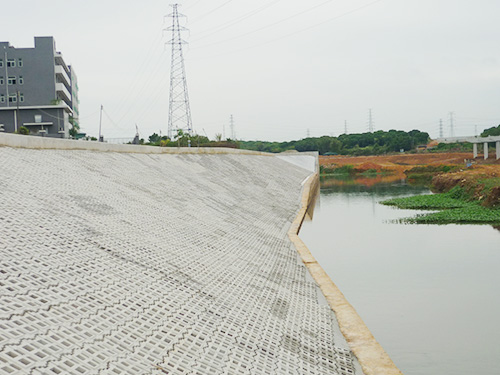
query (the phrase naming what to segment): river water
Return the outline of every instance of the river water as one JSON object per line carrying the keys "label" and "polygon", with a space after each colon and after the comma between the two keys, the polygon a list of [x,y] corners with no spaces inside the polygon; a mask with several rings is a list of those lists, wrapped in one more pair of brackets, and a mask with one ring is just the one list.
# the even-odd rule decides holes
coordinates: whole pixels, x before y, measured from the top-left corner
{"label": "river water", "polygon": [[402,372],[407,375],[439,374],[468,375],[473,374],[500,375],[500,231],[486,225],[410,225],[398,223],[398,219],[415,215],[422,211],[402,210],[377,203],[392,197],[431,193],[426,188],[408,186],[405,181],[353,180],[324,179],[312,222],[303,223],[300,236],[315,257],[353,306],[376,338]]}

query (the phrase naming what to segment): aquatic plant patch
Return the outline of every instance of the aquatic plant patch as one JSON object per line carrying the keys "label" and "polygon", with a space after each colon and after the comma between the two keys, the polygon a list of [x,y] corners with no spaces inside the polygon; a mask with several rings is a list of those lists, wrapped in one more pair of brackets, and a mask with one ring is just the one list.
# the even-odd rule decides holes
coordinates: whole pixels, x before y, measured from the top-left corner
{"label": "aquatic plant patch", "polygon": [[500,224],[500,209],[496,209],[486,208],[479,205],[473,205],[467,207],[436,212],[405,219],[405,221],[409,223],[430,224],[449,224],[453,223],[464,224]]}
{"label": "aquatic plant patch", "polygon": [[434,224],[464,223],[483,224],[500,224],[500,208],[494,208],[484,207],[477,201],[467,201],[468,194],[462,194],[458,186],[447,193],[428,195],[423,195],[393,199],[381,202],[384,205],[394,206],[404,209],[429,210],[441,210],[438,212],[434,212],[403,219],[403,222],[411,223]]}
{"label": "aquatic plant patch", "polygon": [[434,194],[432,195],[422,195],[392,199],[381,202],[382,204],[390,206],[397,206],[398,208],[407,209],[434,210],[449,209],[462,208],[475,204],[473,203],[460,200],[450,197],[449,194]]}

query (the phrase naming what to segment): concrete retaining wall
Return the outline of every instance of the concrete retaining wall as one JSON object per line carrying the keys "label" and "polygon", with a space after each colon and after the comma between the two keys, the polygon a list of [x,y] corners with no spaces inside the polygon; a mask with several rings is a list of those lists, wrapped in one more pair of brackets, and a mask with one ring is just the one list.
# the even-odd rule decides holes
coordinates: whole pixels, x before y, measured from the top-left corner
{"label": "concrete retaining wall", "polygon": [[112,144],[90,141],[49,138],[34,136],[27,136],[15,134],[0,133],[0,146],[4,146],[20,148],[37,149],[79,150],[127,153],[154,154],[231,154],[258,155],[267,155],[272,156],[272,154],[255,151],[226,148],[192,147],[160,147],[139,145],[117,144]]}

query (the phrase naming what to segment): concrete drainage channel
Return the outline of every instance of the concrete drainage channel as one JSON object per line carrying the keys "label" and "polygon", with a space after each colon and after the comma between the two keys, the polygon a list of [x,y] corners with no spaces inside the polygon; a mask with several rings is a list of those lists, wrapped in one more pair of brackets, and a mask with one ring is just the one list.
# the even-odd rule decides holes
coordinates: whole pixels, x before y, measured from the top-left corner
{"label": "concrete drainage channel", "polygon": [[[200,374],[363,374],[353,353],[359,357],[365,374],[396,374],[373,338],[363,334],[353,312],[345,313],[341,296],[333,291],[297,235],[310,198],[311,186],[317,177],[309,178],[302,189],[301,182],[313,174],[310,155],[289,155],[293,163],[273,155],[234,150],[171,150],[142,146],[123,146],[0,134],[0,220],[3,229],[0,238],[0,373],[25,374],[177,374],[181,373]],[[330,305],[334,309],[351,349],[340,332]],[[317,282],[330,306],[319,297]],[[302,192],[302,207],[298,214],[296,208]],[[297,261],[297,249],[304,262]]]}

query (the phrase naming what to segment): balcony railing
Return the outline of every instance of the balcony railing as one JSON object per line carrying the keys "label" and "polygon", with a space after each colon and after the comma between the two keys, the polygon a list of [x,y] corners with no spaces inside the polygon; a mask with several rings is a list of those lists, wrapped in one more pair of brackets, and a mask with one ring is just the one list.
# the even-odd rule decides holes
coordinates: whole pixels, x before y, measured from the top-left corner
{"label": "balcony railing", "polygon": [[55,57],[55,61],[57,66],[58,65],[62,66],[67,74],[69,75],[69,70],[63,58],[61,53],[60,52],[56,52]]}
{"label": "balcony railing", "polygon": [[71,81],[68,75],[64,69],[63,66],[60,65],[56,65],[55,68],[55,73],[58,78],[64,83],[65,83],[66,87],[71,87]]}
{"label": "balcony railing", "polygon": [[71,105],[71,94],[63,83],[57,82],[56,85],[56,91],[59,97],[63,99],[70,107]]}

